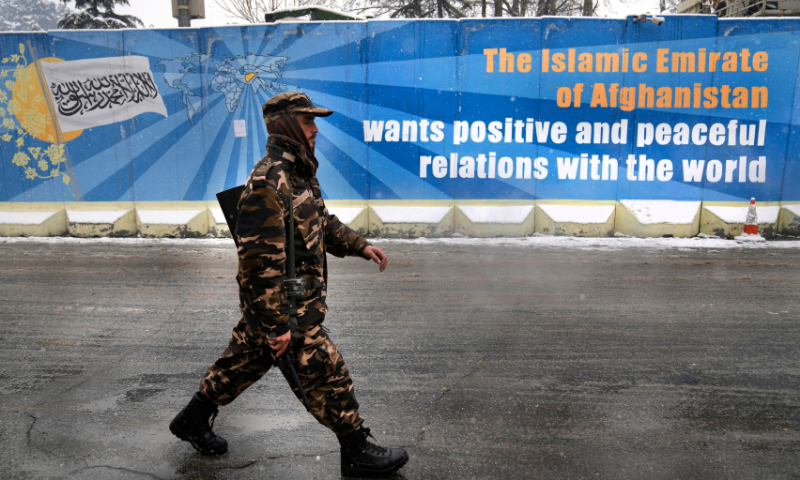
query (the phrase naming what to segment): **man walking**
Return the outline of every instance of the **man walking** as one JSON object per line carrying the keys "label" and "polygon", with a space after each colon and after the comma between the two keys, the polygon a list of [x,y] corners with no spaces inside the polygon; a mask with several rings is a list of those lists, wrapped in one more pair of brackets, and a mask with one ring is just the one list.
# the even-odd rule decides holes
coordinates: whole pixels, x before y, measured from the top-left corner
{"label": "man walking", "polygon": [[[237,240],[239,261],[238,283],[242,317],[233,330],[229,345],[216,362],[210,366],[196,394],[170,424],[170,431],[203,454],[221,454],[227,452],[227,442],[211,430],[220,405],[228,405],[247,388],[262,377],[283,354],[296,359],[294,366],[314,417],[336,434],[341,446],[341,470],[347,476],[383,476],[400,469],[409,459],[403,448],[384,448],[367,441],[371,431],[364,426],[347,365],[322,325],[327,312],[326,297],[327,278],[326,251],[337,256],[358,255],[376,262],[382,272],[389,262],[386,255],[329,213],[323,201],[316,173],[318,165],[314,152],[316,133],[315,117],[328,117],[333,111],[314,106],[306,95],[298,92],[277,94],[264,104],[262,111],[269,135],[266,155],[252,170],[238,203],[239,217],[233,234]],[[285,282],[290,271],[287,241],[289,224],[294,226],[294,268],[303,290],[296,299],[296,312],[292,312]],[[280,362],[282,373],[292,385],[290,370]],[[302,400],[303,391],[293,385],[294,393]],[[297,326],[289,326],[295,317]]]}

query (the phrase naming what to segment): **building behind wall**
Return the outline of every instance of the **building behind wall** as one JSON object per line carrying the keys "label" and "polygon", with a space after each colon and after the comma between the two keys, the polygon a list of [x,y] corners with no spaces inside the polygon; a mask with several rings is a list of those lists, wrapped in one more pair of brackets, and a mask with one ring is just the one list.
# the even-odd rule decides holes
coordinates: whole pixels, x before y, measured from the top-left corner
{"label": "building behind wall", "polygon": [[743,17],[777,17],[800,16],[800,0],[687,0],[680,3],[677,7],[678,14],[715,14],[722,18]]}

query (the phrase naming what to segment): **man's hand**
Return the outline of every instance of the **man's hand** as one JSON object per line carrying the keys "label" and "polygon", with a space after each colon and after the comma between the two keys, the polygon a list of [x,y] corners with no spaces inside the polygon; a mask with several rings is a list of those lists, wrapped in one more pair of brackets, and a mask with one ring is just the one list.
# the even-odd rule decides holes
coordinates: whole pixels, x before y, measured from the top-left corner
{"label": "man's hand", "polygon": [[291,332],[287,331],[286,333],[280,336],[274,336],[270,335],[268,338],[268,342],[271,348],[276,351],[276,357],[280,357],[284,353],[288,346],[289,342],[291,338]]}
{"label": "man's hand", "polygon": [[362,256],[367,259],[371,259],[372,260],[380,265],[380,271],[383,272],[388,264],[388,258],[381,249],[370,245],[365,247],[362,253]]}

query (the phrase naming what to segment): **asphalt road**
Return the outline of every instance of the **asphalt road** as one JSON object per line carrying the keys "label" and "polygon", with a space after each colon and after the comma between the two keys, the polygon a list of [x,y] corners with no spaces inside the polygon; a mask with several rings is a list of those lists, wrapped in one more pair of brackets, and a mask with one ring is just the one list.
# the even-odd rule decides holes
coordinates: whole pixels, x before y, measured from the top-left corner
{"label": "asphalt road", "polygon": [[[428,244],[379,242],[392,259],[381,275],[375,265],[359,259],[331,259],[328,328],[351,368],[363,414],[380,443],[407,447],[412,459],[396,478],[417,479],[748,479],[800,479],[800,314],[800,248],[739,250],[625,248],[618,250],[561,247]],[[305,412],[277,371],[272,371],[219,414],[214,429],[229,440],[230,452],[220,457],[203,457],[169,434],[168,421],[188,402],[207,366],[221,353],[238,318],[234,246],[213,241],[140,243],[0,243],[0,478],[139,479],[295,479],[340,478],[336,438]]]}

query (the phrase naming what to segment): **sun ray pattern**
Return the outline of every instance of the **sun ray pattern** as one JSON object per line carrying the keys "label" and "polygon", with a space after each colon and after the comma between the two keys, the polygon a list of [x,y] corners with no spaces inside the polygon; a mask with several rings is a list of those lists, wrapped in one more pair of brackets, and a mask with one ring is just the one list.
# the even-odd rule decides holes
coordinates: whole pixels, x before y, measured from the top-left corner
{"label": "sun ray pattern", "polygon": [[[800,20],[745,21],[690,16],[669,18],[662,26],[610,19],[484,19],[453,21],[322,22],[187,29],[0,34],[0,202],[72,202],[79,191],[85,201],[212,201],[216,192],[241,184],[263,153],[267,137],[260,106],[275,93],[299,90],[337,114],[318,120],[319,174],[326,198],[336,200],[440,200],[477,199],[510,200],[557,199],[590,200],[649,199],[737,201],[755,196],[764,201],[800,201],[800,95],[796,95],[800,68]],[[40,153],[59,143],[36,133],[54,121],[31,101],[38,78],[22,72],[38,58],[59,62],[127,56],[147,58],[154,87],[168,114],[149,111],[87,128],[63,143],[74,171],[70,177],[42,178],[50,167]],[[118,108],[119,94],[104,103],[75,91],[72,98],[97,102],[92,108]],[[234,120],[245,122],[246,136],[234,136]]]}

